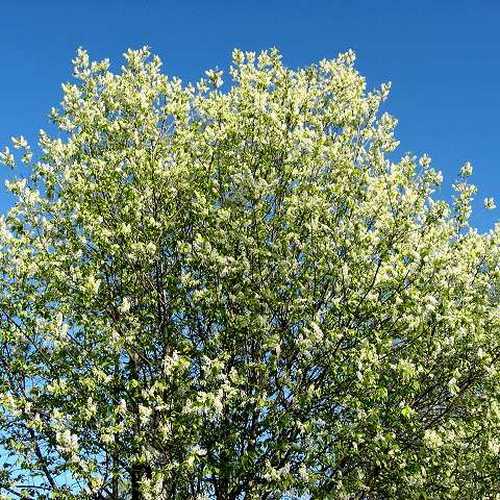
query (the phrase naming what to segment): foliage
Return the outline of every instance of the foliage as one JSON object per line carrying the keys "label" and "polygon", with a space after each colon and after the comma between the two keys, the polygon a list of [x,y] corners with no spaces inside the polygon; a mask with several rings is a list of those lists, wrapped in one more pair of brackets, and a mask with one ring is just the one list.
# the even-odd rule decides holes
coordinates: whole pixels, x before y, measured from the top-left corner
{"label": "foliage", "polygon": [[[308,498],[494,498],[499,492],[499,259],[500,225],[481,235],[468,224],[475,187],[466,180],[473,170],[469,162],[462,168],[453,204],[432,198],[442,179],[427,156],[393,159],[395,118],[378,110],[389,93],[389,84],[370,92],[355,67],[352,51],[297,71],[284,67],[277,49],[256,54],[234,50],[229,85],[224,85],[222,72],[212,71],[194,86],[163,75],[160,60],[145,49],[128,52],[120,74],[111,73],[108,61],[94,62],[80,49],[74,61],[75,83],[65,84],[61,107],[50,112],[58,133],[40,132],[38,159],[22,136],[13,142],[31,172],[7,183],[17,203],[0,222],[0,454],[4,463],[0,476],[0,491],[6,498],[261,499]],[[6,148],[1,160],[13,167],[17,157]]]}

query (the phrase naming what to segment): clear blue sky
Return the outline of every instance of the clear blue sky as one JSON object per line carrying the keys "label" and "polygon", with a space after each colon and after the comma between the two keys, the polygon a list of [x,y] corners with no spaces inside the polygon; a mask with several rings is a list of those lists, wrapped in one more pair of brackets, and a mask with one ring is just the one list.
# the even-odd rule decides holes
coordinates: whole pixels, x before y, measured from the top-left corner
{"label": "clear blue sky", "polygon": [[[428,153],[445,176],[445,183],[451,184],[461,164],[469,159],[475,167],[474,180],[480,189],[473,222],[484,231],[498,219],[499,208],[489,213],[480,207],[483,196],[494,196],[500,206],[500,3],[494,0],[391,1],[387,0],[231,1],[204,0],[166,1],[152,0],[20,1],[7,0],[2,2],[0,14],[1,107],[0,120],[0,146],[7,144],[11,135],[22,135],[32,140],[39,129],[47,126],[47,111],[61,99],[61,82],[71,79],[71,60],[78,45],[87,48],[93,58],[109,57],[118,68],[125,48],[149,45],[163,58],[165,71],[193,81],[209,67],[228,65],[232,47],[255,50],[277,46],[284,54],[285,62],[292,66],[309,64],[323,58],[332,58],[340,51],[352,48],[358,53],[358,68],[367,76],[370,87],[389,80],[393,82],[393,92],[386,109],[399,119],[398,136],[401,141],[400,152]],[[1,187],[0,211],[5,211],[9,201]],[[2,186],[7,172],[3,169],[0,176]],[[442,196],[449,196],[449,191],[443,189]]]}

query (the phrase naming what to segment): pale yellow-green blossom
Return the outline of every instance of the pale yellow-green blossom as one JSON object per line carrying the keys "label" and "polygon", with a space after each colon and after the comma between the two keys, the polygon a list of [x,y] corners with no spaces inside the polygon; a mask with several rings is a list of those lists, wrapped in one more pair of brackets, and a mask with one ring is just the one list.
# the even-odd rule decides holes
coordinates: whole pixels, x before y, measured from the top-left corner
{"label": "pale yellow-green blossom", "polygon": [[[93,62],[82,48],[73,59],[75,80],[63,85],[62,103],[49,114],[58,132],[40,132],[36,150],[20,135],[0,155],[0,161],[13,168],[18,157],[31,169],[27,177],[16,171],[6,184],[17,202],[0,220],[0,452],[5,465],[0,472],[0,494],[21,496],[32,486],[31,498],[233,499],[338,498],[492,498],[498,487],[500,405],[499,336],[500,224],[481,234],[469,224],[477,188],[470,181],[472,164],[462,165],[451,204],[439,198],[443,176],[427,155],[395,157],[397,119],[379,109],[389,96],[390,83],[370,91],[356,68],[352,50],[304,68],[287,68],[276,48],[258,53],[235,50],[229,71],[210,70],[194,85],[162,73],[160,59],[145,48],[127,51],[121,71],[113,73],[108,60]],[[485,208],[495,209],[494,198],[485,198]]]}

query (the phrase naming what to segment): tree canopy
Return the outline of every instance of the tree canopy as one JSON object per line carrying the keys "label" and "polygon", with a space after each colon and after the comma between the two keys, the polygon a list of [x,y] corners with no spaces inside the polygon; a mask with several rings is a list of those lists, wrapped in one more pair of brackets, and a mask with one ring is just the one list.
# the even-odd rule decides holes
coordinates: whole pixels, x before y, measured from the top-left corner
{"label": "tree canopy", "polygon": [[6,147],[0,158],[8,166],[25,163],[7,184],[17,201],[0,222],[0,492],[4,498],[105,499],[277,499],[498,498],[500,435],[499,319],[500,224],[483,234],[471,227],[472,167],[466,162],[456,180],[454,201],[441,201],[435,193],[443,178],[428,156],[406,154],[396,160],[395,118],[379,109],[389,94],[389,84],[368,92],[351,51],[299,70],[287,68],[275,48],[258,54],[236,50],[227,77],[214,69],[193,86],[161,72],[161,61],[146,48],[127,51],[122,69],[113,74],[108,60],[92,62],[82,49],[74,59],[74,82],[63,85],[63,103],[50,113],[55,132],[40,132],[38,150],[33,152],[24,137],[13,138],[14,154]]}

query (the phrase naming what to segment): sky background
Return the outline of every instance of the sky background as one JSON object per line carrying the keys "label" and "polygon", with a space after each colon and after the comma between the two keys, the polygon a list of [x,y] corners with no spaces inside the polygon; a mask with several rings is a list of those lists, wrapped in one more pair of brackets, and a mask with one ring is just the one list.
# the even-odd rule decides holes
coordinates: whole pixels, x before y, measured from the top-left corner
{"label": "sky background", "polygon": [[[126,49],[148,45],[163,59],[165,72],[188,81],[198,80],[209,67],[227,68],[233,47],[257,51],[275,46],[281,50],[286,64],[297,67],[333,57],[352,47],[358,54],[357,66],[371,88],[385,81],[393,81],[392,95],[385,108],[399,119],[397,135],[401,142],[399,152],[428,153],[433,159],[433,165],[444,172],[446,186],[450,186],[463,162],[470,160],[475,168],[473,181],[480,187],[472,223],[485,232],[498,218],[499,208],[490,212],[482,208],[482,198],[494,195],[500,207],[500,2],[493,0],[391,1],[387,0],[273,1],[175,1],[133,0],[40,1],[4,0],[0,12],[0,148],[9,143],[11,136],[23,135],[33,142],[40,128],[48,128],[47,112],[62,99],[61,83],[71,80],[71,61],[77,47],[84,46],[95,59],[109,57],[117,70],[122,62],[121,55]],[[13,175],[3,167],[0,173],[0,213],[6,211],[11,201],[3,188],[4,179]],[[451,194],[445,186],[440,195],[446,199]]]}

